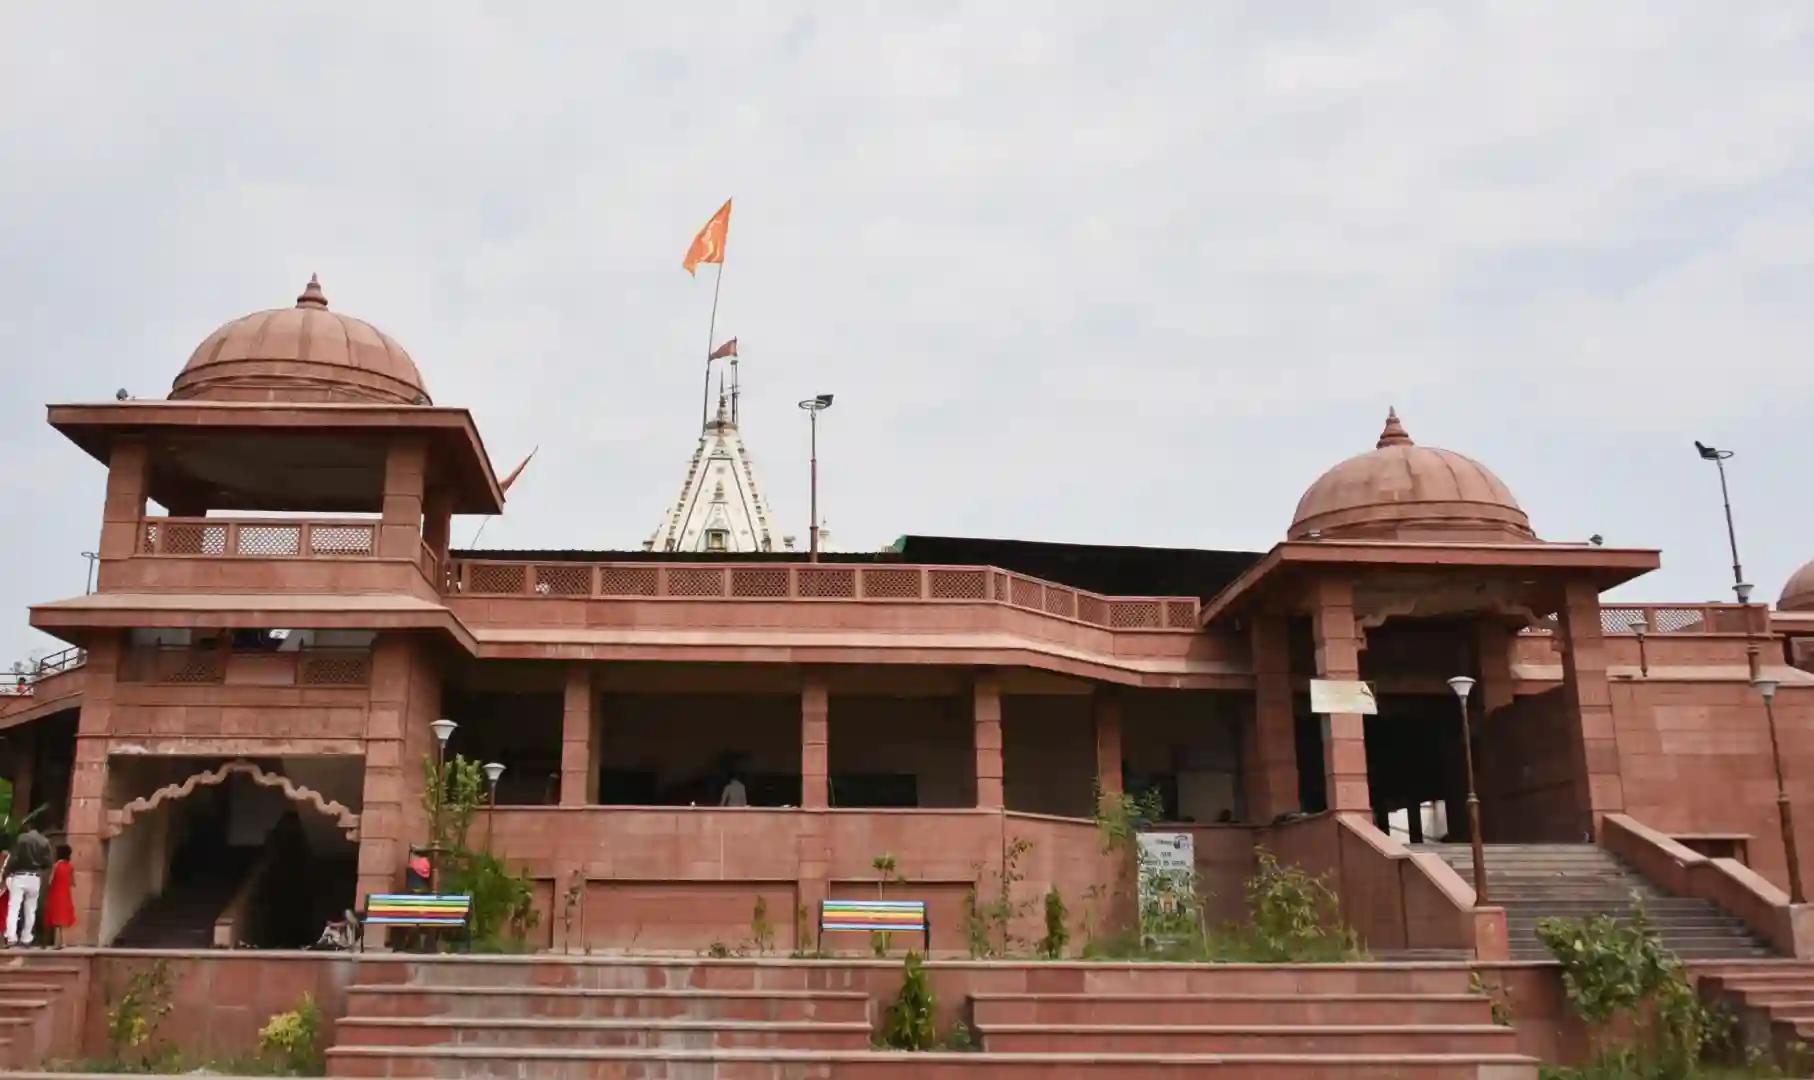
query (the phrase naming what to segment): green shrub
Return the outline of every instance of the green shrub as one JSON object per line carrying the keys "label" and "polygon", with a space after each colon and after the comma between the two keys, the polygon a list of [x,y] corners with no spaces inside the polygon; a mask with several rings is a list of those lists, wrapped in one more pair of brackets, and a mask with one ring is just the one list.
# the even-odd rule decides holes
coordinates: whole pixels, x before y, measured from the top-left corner
{"label": "green shrub", "polygon": [[148,1066],[155,1060],[157,1053],[155,1044],[158,1028],[173,1007],[168,963],[159,959],[146,969],[132,975],[120,997],[108,1010],[107,1037],[112,1059],[123,1063],[129,1061]]}
{"label": "green shrub", "polygon": [[936,1044],[935,1015],[936,1001],[920,956],[917,952],[909,951],[904,960],[903,983],[894,1001],[887,1010],[882,1038],[884,1045],[895,1049],[917,1051],[932,1049]]}
{"label": "green shrub", "polygon": [[288,1073],[296,1075],[320,1075],[324,1067],[324,1057],[321,1045],[321,1014],[311,995],[305,993],[294,1009],[273,1015],[259,1033],[260,1050],[264,1057]]}
{"label": "green shrub", "polygon": [[1047,892],[1044,899],[1045,934],[1038,946],[1040,956],[1054,960],[1062,957],[1070,936],[1067,921],[1068,913],[1062,897],[1054,885]]}

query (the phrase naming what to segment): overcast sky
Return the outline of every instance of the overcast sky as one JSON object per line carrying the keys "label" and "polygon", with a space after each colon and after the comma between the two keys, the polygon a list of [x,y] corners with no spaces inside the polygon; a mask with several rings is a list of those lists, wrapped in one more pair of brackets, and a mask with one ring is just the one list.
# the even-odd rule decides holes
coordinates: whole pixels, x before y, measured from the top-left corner
{"label": "overcast sky", "polygon": [[1282,537],[1299,494],[1328,465],[1371,446],[1391,404],[1417,440],[1478,457],[1510,484],[1543,537],[1662,547],[1665,566],[1617,595],[1683,601],[1731,597],[1717,480],[1689,440],[1734,447],[1730,472],[1746,575],[1769,598],[1814,550],[1809,421],[1814,391],[1814,4],[1148,4],[459,4],[0,5],[0,506],[0,652],[51,645],[25,628],[26,604],[79,593],[98,530],[104,469],[43,424],[45,402],[162,396],[195,345],[223,320],[291,302],[316,271],[334,308],[376,323],[410,349],[438,404],[471,407],[500,473],[541,445],[484,546],[637,547],[677,493],[696,435],[711,280],[679,269],[690,237],[728,195],[736,198],[717,330],[743,343],[746,433],[785,532],[806,532],[806,425],[796,399],[835,391],[821,428],[822,505],[835,548],[873,549],[909,532],[1261,550]]}

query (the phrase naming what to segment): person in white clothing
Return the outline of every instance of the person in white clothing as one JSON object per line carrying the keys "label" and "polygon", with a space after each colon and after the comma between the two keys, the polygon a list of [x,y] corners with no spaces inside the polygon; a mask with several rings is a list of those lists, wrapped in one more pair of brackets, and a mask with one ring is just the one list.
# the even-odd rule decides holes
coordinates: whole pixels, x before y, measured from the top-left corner
{"label": "person in white clothing", "polygon": [[34,828],[28,828],[17,839],[8,861],[5,882],[9,897],[5,930],[6,945],[32,945],[43,875],[50,869],[52,854],[48,840]]}

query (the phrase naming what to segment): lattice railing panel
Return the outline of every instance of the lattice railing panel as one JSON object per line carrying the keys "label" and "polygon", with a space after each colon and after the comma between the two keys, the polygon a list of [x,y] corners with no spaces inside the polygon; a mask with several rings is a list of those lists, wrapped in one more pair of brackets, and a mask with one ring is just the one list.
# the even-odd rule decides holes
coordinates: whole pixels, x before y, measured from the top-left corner
{"label": "lattice railing panel", "polygon": [[731,570],[731,595],[740,598],[785,598],[789,596],[789,571],[783,567],[736,567]]}
{"label": "lattice railing panel", "polygon": [[519,594],[526,591],[527,567],[523,564],[495,563],[472,563],[467,565],[465,577],[465,591],[469,593],[488,594]]}
{"label": "lattice railing panel", "polygon": [[991,599],[1001,602],[1007,602],[1010,598],[1012,578],[1007,573],[999,571],[990,571]]}
{"label": "lattice railing panel", "polygon": [[297,683],[304,685],[337,686],[361,686],[369,683],[370,669],[370,654],[362,650],[304,650],[298,656]]}
{"label": "lattice railing panel", "polygon": [[376,526],[359,524],[343,525],[316,524],[309,528],[309,549],[311,554],[322,556],[347,556],[372,555],[376,553]]}
{"label": "lattice railing panel", "polygon": [[725,595],[725,575],[723,570],[713,567],[670,567],[667,571],[667,594],[676,597],[719,597]]}
{"label": "lattice railing panel", "polygon": [[982,600],[987,598],[988,582],[988,571],[980,569],[947,569],[934,567],[927,570],[929,597],[933,599]]}
{"label": "lattice railing panel", "polygon": [[1146,599],[1111,599],[1109,625],[1116,629],[1162,629],[1163,614],[1161,604],[1158,600]]}
{"label": "lattice railing panel", "polygon": [[1009,600],[1014,606],[1039,610],[1043,610],[1043,586],[1041,582],[1016,576],[1010,579],[1011,586]]}
{"label": "lattice railing panel", "polygon": [[1098,626],[1107,626],[1109,618],[1109,604],[1106,599],[1092,594],[1084,593],[1079,595],[1076,617],[1081,621]]}
{"label": "lattice railing panel", "polygon": [[1077,595],[1075,591],[1061,586],[1046,585],[1044,588],[1043,609],[1048,613],[1070,618],[1075,616]]}
{"label": "lattice railing panel", "polygon": [[1168,600],[1164,602],[1165,626],[1172,629],[1195,629],[1197,624],[1198,606],[1196,602],[1189,600]]}
{"label": "lattice railing panel", "polygon": [[163,524],[163,533],[159,550],[161,554],[174,555],[224,555],[227,550],[227,526],[223,523],[212,523],[177,521],[168,521]]}
{"label": "lattice railing panel", "polygon": [[1655,611],[1653,617],[1654,624],[1653,628],[1656,633],[1707,632],[1705,610],[1698,608],[1663,608]]}
{"label": "lattice railing panel", "polygon": [[618,596],[653,597],[660,595],[658,568],[651,566],[606,565],[600,568],[600,596]]}
{"label": "lattice railing panel", "polygon": [[825,599],[854,599],[856,594],[854,569],[845,567],[806,567],[798,569],[798,596]]}
{"label": "lattice railing panel", "polygon": [[176,649],[159,651],[154,669],[156,682],[190,684],[210,684],[224,681],[225,656],[217,649]]}
{"label": "lattice railing panel", "polygon": [[590,596],[592,592],[592,567],[584,564],[537,564],[535,568],[535,589],[538,594],[560,596]]}
{"label": "lattice railing panel", "polygon": [[303,527],[299,524],[278,524],[258,525],[240,524],[235,529],[234,553],[238,555],[270,557],[297,556],[302,553],[302,537]]}
{"label": "lattice railing panel", "polygon": [[869,568],[862,571],[861,580],[863,597],[873,599],[919,599],[922,595],[920,573],[917,568],[897,568]]}

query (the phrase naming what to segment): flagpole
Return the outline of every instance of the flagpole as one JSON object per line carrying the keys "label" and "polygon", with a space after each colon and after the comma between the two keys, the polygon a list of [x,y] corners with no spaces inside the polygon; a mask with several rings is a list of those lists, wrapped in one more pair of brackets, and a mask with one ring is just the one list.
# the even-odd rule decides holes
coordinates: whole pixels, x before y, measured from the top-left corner
{"label": "flagpole", "polygon": [[716,264],[716,269],[713,299],[708,329],[707,357],[705,362],[704,385],[702,396],[702,407],[701,430],[706,430],[710,396],[711,355],[714,347],[713,342],[715,335],[715,320],[722,278],[723,261],[722,256]]}

